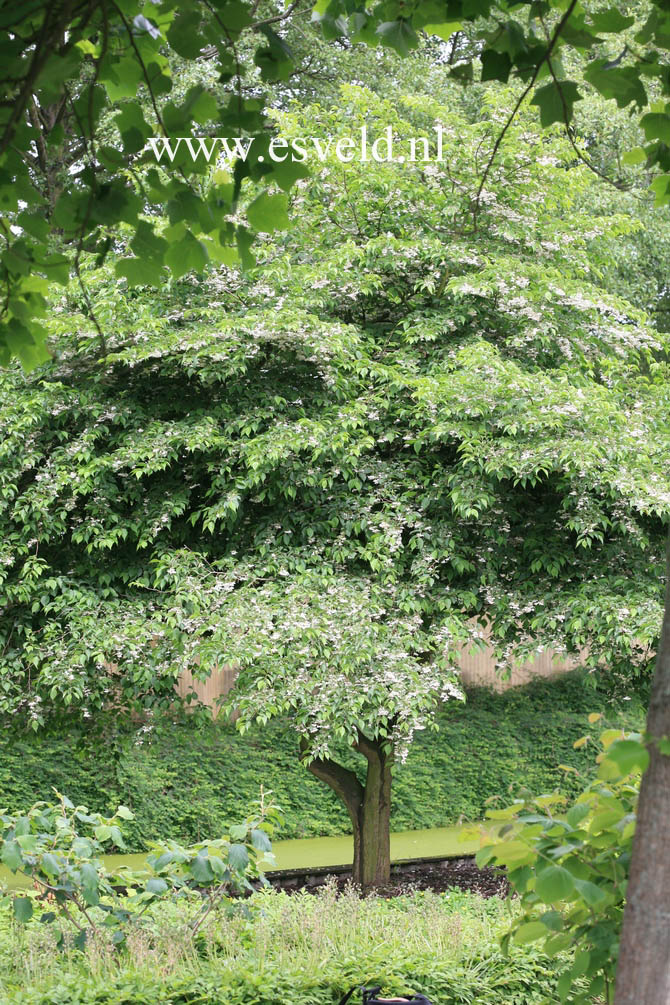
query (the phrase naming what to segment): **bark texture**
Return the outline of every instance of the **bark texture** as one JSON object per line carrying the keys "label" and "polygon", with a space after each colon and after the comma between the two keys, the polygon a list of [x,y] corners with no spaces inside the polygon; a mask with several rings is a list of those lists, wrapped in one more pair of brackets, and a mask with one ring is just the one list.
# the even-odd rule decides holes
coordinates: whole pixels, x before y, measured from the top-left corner
{"label": "bark texture", "polygon": [[[330,786],[347,808],[352,824],[354,842],[353,879],[364,889],[388,885],[390,881],[390,824],[392,765],[394,755],[384,752],[381,741],[371,740],[361,733],[355,747],[367,760],[366,782],[364,787],[355,773],[330,759],[315,759],[308,764],[309,771]],[[302,741],[301,750],[303,757],[307,752],[308,746]]]}
{"label": "bark texture", "polygon": [[661,754],[657,745],[658,740],[670,737],[670,531],[666,554],[666,586],[664,619],[647,721],[650,761],[642,780],[627,895],[616,983],[615,1005],[670,1005],[670,756]]}

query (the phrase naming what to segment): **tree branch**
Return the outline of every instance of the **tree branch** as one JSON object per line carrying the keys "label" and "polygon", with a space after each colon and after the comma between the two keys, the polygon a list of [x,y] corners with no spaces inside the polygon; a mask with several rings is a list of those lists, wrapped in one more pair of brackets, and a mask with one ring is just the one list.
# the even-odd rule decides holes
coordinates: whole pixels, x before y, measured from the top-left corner
{"label": "tree branch", "polygon": [[577,0],[571,0],[570,4],[557,26],[552,37],[548,43],[546,52],[536,65],[529,81],[516,103],[496,141],[481,179],[475,199],[474,215],[476,227],[476,216],[479,211],[481,195],[498,152],[508,130],[511,126],[523,102],[533,87],[544,63],[548,62],[564,28],[572,13],[577,5]]}
{"label": "tree branch", "polygon": [[[355,772],[328,758],[316,758],[306,763],[308,770],[332,789],[344,803],[353,821],[357,823],[357,816],[364,799],[364,790]],[[306,738],[300,737],[300,759],[305,761],[309,754],[309,744]]]}

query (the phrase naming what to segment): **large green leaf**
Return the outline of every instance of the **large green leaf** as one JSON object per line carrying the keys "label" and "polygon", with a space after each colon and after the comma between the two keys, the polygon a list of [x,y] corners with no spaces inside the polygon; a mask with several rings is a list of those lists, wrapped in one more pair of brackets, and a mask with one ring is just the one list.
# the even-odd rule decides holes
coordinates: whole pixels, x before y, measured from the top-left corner
{"label": "large green leaf", "polygon": [[287,209],[287,196],[281,193],[273,194],[262,192],[247,208],[247,218],[251,226],[257,231],[269,233],[279,229],[285,229],[289,224]]}
{"label": "large green leaf", "polygon": [[207,263],[207,254],[203,246],[190,231],[186,231],[182,238],[171,243],[165,255],[165,262],[170,268],[174,276],[178,278],[191,271],[201,271]]}
{"label": "large green leaf", "polygon": [[550,866],[538,874],[536,882],[536,894],[546,903],[552,904],[566,899],[574,892],[574,878],[568,870],[560,866]]}
{"label": "large green leaf", "polygon": [[635,67],[621,66],[612,66],[604,59],[591,61],[584,74],[585,79],[595,87],[604,97],[615,99],[619,107],[624,107],[634,102],[641,108],[648,102],[645,88]]}
{"label": "large green leaf", "polygon": [[573,107],[575,102],[582,99],[576,82],[565,80],[556,82],[552,81],[543,86],[536,91],[531,103],[539,106],[541,123],[544,128],[555,122],[561,122],[570,123],[573,116]]}
{"label": "large green leaf", "polygon": [[482,82],[492,80],[499,80],[503,82],[507,82],[512,66],[511,58],[507,52],[501,52],[491,49],[485,49],[481,56],[482,69],[481,76]]}
{"label": "large green leaf", "polygon": [[240,872],[245,870],[249,863],[249,857],[245,845],[238,843],[230,845],[228,860],[230,868],[236,871]]}
{"label": "large green leaf", "polygon": [[392,48],[402,56],[407,56],[410,50],[418,47],[418,37],[416,33],[409,22],[405,20],[396,20],[394,21],[387,21],[380,24],[377,29],[377,33],[384,43]]}
{"label": "large green leaf", "polygon": [[3,864],[13,872],[15,872],[22,866],[23,859],[20,847],[16,841],[7,840],[3,842],[0,858]]}
{"label": "large green leaf", "polygon": [[254,829],[251,833],[251,842],[254,848],[264,852],[271,851],[271,843],[269,838],[265,831],[258,829]]}
{"label": "large green leaf", "polygon": [[28,897],[15,897],[13,900],[13,908],[15,917],[21,922],[25,923],[29,921],[33,914],[33,907],[32,900]]}
{"label": "large green leaf", "polygon": [[211,882],[214,878],[214,874],[208,857],[204,854],[198,854],[190,865],[190,871],[196,882],[203,885]]}

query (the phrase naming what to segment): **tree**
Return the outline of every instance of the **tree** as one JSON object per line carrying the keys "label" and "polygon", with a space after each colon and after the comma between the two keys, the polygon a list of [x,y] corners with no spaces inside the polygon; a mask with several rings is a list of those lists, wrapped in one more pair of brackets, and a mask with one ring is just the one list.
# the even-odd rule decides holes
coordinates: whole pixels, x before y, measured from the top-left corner
{"label": "tree", "polygon": [[[0,106],[0,203],[3,213],[0,283],[6,292],[0,309],[0,363],[17,354],[27,369],[44,360],[46,294],[52,283],[66,283],[72,270],[88,296],[80,274],[83,251],[92,251],[102,264],[121,227],[132,228],[131,256],[116,266],[130,283],[162,284],[167,268],[175,275],[219,262],[250,264],[255,226],[285,226],[285,193],[302,173],[298,162],[275,163],[267,154],[270,136],[258,83],[276,80],[290,82],[299,65],[285,39],[284,21],[304,15],[297,2],[281,10],[261,2],[215,5],[199,0],[178,4],[165,0],[148,8],[138,1],[82,0],[76,3],[37,3],[3,11],[3,100]],[[419,44],[419,33],[444,42],[439,57],[458,81],[473,79],[473,58],[480,58],[482,80],[518,79],[524,85],[483,170],[472,207],[479,209],[492,165],[525,96],[539,106],[542,124],[564,123],[578,157],[589,160],[570,132],[574,106],[583,97],[584,82],[567,78],[571,53],[587,54],[586,84],[622,107],[637,107],[648,143],[631,154],[656,170],[670,172],[666,142],[670,118],[663,104],[649,106],[670,89],[664,62],[667,46],[667,16],[660,1],[641,27],[633,14],[557,0],[528,4],[524,13],[515,2],[449,0],[444,9],[431,0],[381,4],[373,9],[340,0],[320,0],[315,11],[325,38],[388,46],[404,56]],[[191,159],[185,146],[176,156],[170,176],[158,169],[146,144],[150,137],[175,138],[192,133],[252,138],[251,155],[235,161],[232,179],[224,173],[206,181],[207,163]],[[257,212],[243,222],[237,218],[244,179],[280,188],[280,192],[246,188]],[[670,173],[661,173],[652,183],[660,204],[670,200]],[[196,71],[193,86],[178,94],[173,67]],[[158,204],[167,208],[171,228],[159,234],[152,209]],[[87,303],[105,353],[105,330]],[[260,41],[252,55],[255,76],[249,73],[250,38]],[[203,84],[203,59],[210,68]]]}
{"label": "tree", "polygon": [[[43,331],[33,319],[46,309],[44,297],[50,278],[66,281],[69,264],[80,272],[80,254],[87,240],[102,258],[111,244],[113,228],[123,219],[136,228],[136,245],[131,277],[162,281],[162,263],[200,265],[211,257],[238,255],[247,260],[248,228],[216,227],[223,222],[222,207],[232,210],[239,187],[222,185],[204,200],[188,184],[171,187],[159,175],[150,194],[179,205],[178,229],[169,238],[180,242],[180,252],[168,257],[168,245],[140,215],[143,199],[117,173],[128,168],[151,127],[132,99],[123,111],[124,153],[96,145],[102,94],[96,83],[104,82],[109,100],[115,84],[133,94],[139,80],[145,80],[153,100],[157,120],[166,120],[156,99],[168,85],[165,61],[157,42],[170,21],[170,40],[186,59],[197,59],[208,46],[198,27],[215,19],[223,74],[235,73],[235,43],[241,26],[254,10],[236,5],[232,22],[206,6],[181,4],[177,22],[171,4],[155,5],[151,21],[137,8],[94,2],[76,5],[44,4],[4,16],[8,35],[4,48],[8,97],[3,104],[2,143],[3,198],[10,226],[5,223],[1,278],[7,292],[3,306],[3,359],[17,353],[28,367],[43,358]],[[636,106],[648,142],[629,156],[663,172],[652,184],[661,205],[670,199],[667,137],[669,120],[665,100],[670,85],[664,62],[668,39],[665,3],[654,3],[642,28],[618,8],[595,9],[576,0],[528,4],[526,23],[521,23],[518,4],[450,0],[445,11],[430,0],[420,0],[412,7],[383,4],[372,10],[336,0],[323,0],[318,9],[324,32],[332,37],[347,33],[376,45],[380,40],[403,54],[417,44],[417,31],[425,30],[449,38],[464,25],[480,36],[475,41],[485,79],[506,81],[512,75],[525,87],[493,146],[473,202],[475,218],[480,213],[493,165],[525,96],[533,96],[544,124],[564,122],[577,156],[588,161],[588,154],[576,146],[569,127],[583,84],[567,77],[570,51],[585,53],[589,60],[585,76],[588,84],[621,107]],[[55,207],[45,226],[40,214],[21,209],[18,199],[34,205],[32,186],[42,129],[57,129],[52,142],[59,144],[58,111],[75,105],[73,142],[81,141],[86,157],[86,168],[65,181],[60,218]],[[168,130],[214,114],[202,92],[195,91],[167,121]],[[268,45],[258,53],[258,65],[280,75],[290,73],[290,60],[279,36],[268,35]],[[52,233],[60,227],[71,250],[70,259],[49,247]],[[471,60],[453,63],[452,74],[466,80],[473,74]],[[243,105],[255,128],[261,129],[258,106]],[[257,178],[267,170],[255,162],[248,170]],[[75,79],[78,83],[74,101],[65,85]],[[630,988],[638,982],[628,974],[623,982]],[[628,954],[625,966],[636,968],[635,958]],[[73,215],[76,227],[61,226]],[[235,101],[228,108],[235,122]],[[246,171],[238,166],[236,181]]]}
{"label": "tree", "polygon": [[[59,357],[28,379],[12,370],[2,385],[4,594],[2,709],[37,726],[54,714],[170,708],[180,670],[237,664],[239,677],[232,698],[241,728],[286,714],[295,728],[302,758],[347,804],[356,836],[358,879],[366,885],[388,877],[388,808],[392,766],[444,697],[453,697],[458,648],[490,622],[504,661],[552,643],[629,674],[631,659],[642,673],[659,628],[660,527],[668,496],[655,474],[668,450],[662,432],[668,391],[662,344],[641,313],[597,283],[598,268],[627,237],[621,218],[593,217],[588,210],[590,177],[557,132],[544,137],[526,116],[510,127],[516,148],[497,164],[475,230],[469,225],[477,159],[491,150],[511,97],[491,91],[476,122],[423,96],[389,100],[345,86],[340,109],[277,113],[285,138],[356,131],[366,121],[372,141],[391,122],[398,144],[423,135],[435,145],[435,121],[443,125],[445,161],[340,163],[332,149],[294,196],[292,236],[267,238],[257,246],[262,268],[247,276],[223,267],[202,283],[186,278],[160,292],[126,289],[109,264],[86,278],[96,313],[112,310],[115,326],[104,365],[91,347],[96,331],[77,317],[76,290],[63,299],[49,320]],[[362,755],[366,772],[351,771],[350,748]]]}
{"label": "tree", "polygon": [[[286,79],[293,66],[287,48],[275,30],[298,6],[280,12],[259,2],[220,7],[204,2],[145,4],[139,0],[120,3],[103,0],[37,3],[2,10],[3,99],[0,105],[0,203],[4,216],[1,228],[0,278],[5,292],[0,310],[0,363],[17,355],[27,369],[45,360],[47,293],[52,283],[66,284],[72,271],[89,297],[81,277],[82,254],[89,252],[102,264],[124,226],[131,229],[130,258],[117,262],[118,273],[132,283],[161,283],[167,267],[176,277],[212,262],[252,261],[253,232],[247,222],[234,219],[244,178],[264,179],[256,198],[256,216],[268,229],[281,225],[285,217],[285,193],[301,174],[300,165],[275,163],[268,155],[269,138],[261,99],[242,93],[243,65],[238,47],[249,47],[249,35],[258,41],[253,57],[261,80]],[[231,174],[212,175],[205,160],[192,159],[185,148],[171,161],[172,174],[162,173],[146,144],[152,135],[160,138],[196,135],[207,124],[216,135],[251,137],[254,146],[246,160],[238,159]],[[181,89],[173,70],[196,65],[205,57],[211,62],[209,73],[201,71],[192,85]],[[152,216],[157,203],[169,216],[170,232],[157,234]],[[103,353],[107,350],[104,328],[96,323]],[[281,190],[270,195],[264,186],[272,182]]]}
{"label": "tree", "polygon": [[616,1004],[623,1005],[641,1000],[654,1005],[667,1001],[670,994],[670,938],[666,921],[666,907],[670,893],[670,871],[666,866],[670,852],[670,697],[670,533],[667,548],[665,611],[648,714],[646,731],[649,754],[649,765],[643,776],[638,806],[636,832],[631,862],[616,984]]}

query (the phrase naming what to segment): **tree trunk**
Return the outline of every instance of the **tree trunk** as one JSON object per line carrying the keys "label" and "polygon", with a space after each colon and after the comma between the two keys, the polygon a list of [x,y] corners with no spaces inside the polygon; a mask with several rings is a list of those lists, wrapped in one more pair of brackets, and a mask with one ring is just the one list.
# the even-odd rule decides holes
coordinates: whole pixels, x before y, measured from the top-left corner
{"label": "tree trunk", "polygon": [[366,757],[368,764],[364,797],[360,815],[360,850],[359,875],[353,877],[364,889],[388,885],[390,881],[390,839],[391,777],[392,755],[384,752],[380,740],[370,741],[364,734],[359,734],[358,750]]}
{"label": "tree trunk", "polygon": [[[365,787],[361,784],[354,772],[329,759],[315,759],[306,766],[318,778],[328,784],[343,802],[346,807],[352,823],[354,847],[352,874],[354,882],[366,889],[388,885],[390,878],[390,822],[392,767],[393,755],[382,750],[382,743],[360,734],[356,748],[367,760],[367,773]],[[301,756],[305,756],[308,751],[307,741],[301,739]]]}
{"label": "tree trunk", "polygon": [[658,740],[670,737],[670,534],[669,530],[666,558],[665,612],[647,721],[647,728],[650,762],[643,776],[639,800],[616,983],[615,1005],[668,1005],[670,1001],[670,757],[658,750]]}

